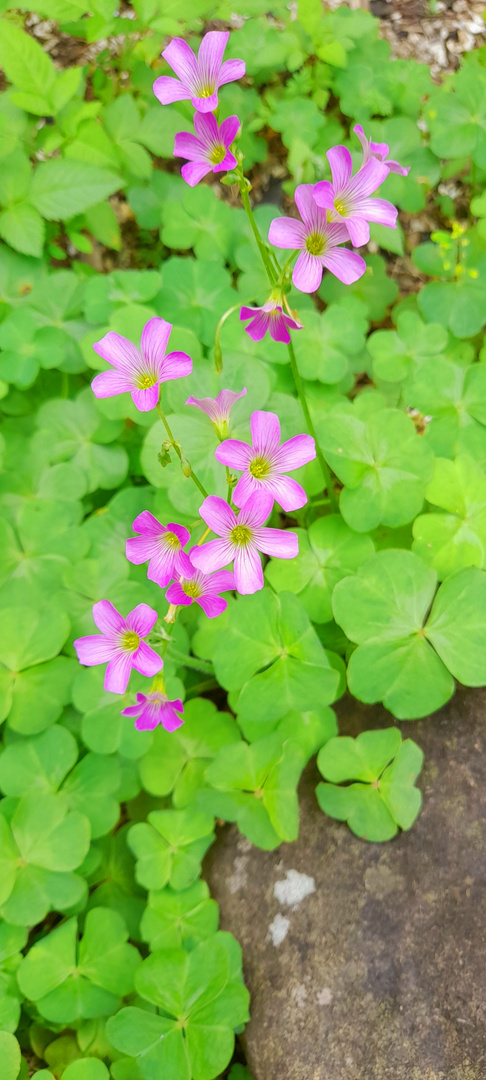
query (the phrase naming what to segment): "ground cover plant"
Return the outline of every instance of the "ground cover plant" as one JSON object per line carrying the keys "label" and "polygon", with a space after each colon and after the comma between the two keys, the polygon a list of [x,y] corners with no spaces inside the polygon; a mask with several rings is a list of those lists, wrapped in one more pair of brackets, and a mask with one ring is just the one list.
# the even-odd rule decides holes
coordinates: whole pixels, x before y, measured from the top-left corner
{"label": "ground cover plant", "polygon": [[[366,841],[386,841],[412,826],[420,810],[421,748],[393,724],[431,714],[451,698],[457,685],[486,685],[486,373],[482,333],[486,317],[485,145],[486,57],[480,48],[439,86],[416,61],[391,60],[375,19],[361,10],[324,12],[319,0],[300,0],[297,9],[250,0],[180,5],[140,0],[119,10],[110,0],[42,0],[29,12],[5,6],[0,25],[0,62],[6,79],[0,98],[0,362],[3,471],[0,490],[0,702],[4,724],[0,766],[0,1052],[4,1080],[216,1080],[249,1080],[233,1051],[250,1013],[238,942],[219,928],[219,912],[200,873],[219,822],[233,822],[252,843],[269,850],[299,837],[298,783],[305,765],[317,754],[319,807]],[[340,736],[333,705],[347,690],[361,702],[385,704],[391,726],[352,738]],[[426,207],[435,227],[418,237],[407,227]],[[37,38],[46,24],[55,38],[54,60]]]}

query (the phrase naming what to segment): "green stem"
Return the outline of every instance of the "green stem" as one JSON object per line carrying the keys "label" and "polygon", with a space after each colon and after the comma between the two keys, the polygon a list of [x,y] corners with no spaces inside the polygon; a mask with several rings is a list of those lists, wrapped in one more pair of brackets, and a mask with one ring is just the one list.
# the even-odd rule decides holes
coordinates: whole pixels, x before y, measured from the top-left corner
{"label": "green stem", "polygon": [[[160,404],[157,404],[157,411],[163,423],[168,435],[170,441],[182,465],[182,454],[179,446],[174,437],[165,415]],[[190,465],[190,476],[205,499],[209,495]]]}
{"label": "green stem", "polygon": [[288,348],[292,373],[297,393],[304,415],[309,432],[314,439],[315,443],[317,459],[319,463],[333,512],[338,512],[338,501],[333,486],[331,473],[326,461],[322,450],[318,442],[314,426],[308,406],[303,383],[301,376],[298,370],[297,362],[292,342],[289,342]]}
{"label": "green stem", "polygon": [[186,700],[190,700],[195,697],[199,696],[203,693],[218,688],[219,685],[215,679],[209,678],[198,683],[192,686],[188,687],[186,694]]}
{"label": "green stem", "polygon": [[195,658],[181,652],[172,645],[171,644],[170,653],[170,657],[179,665],[188,667],[212,676],[214,672],[213,665],[208,661],[200,660],[199,658]]}
{"label": "green stem", "polygon": [[274,286],[276,282],[276,275],[272,264],[270,255],[265,246],[261,238],[253,213],[250,202],[248,190],[247,181],[240,166],[238,171],[240,192],[244,208],[247,214],[265,269],[271,285]]}

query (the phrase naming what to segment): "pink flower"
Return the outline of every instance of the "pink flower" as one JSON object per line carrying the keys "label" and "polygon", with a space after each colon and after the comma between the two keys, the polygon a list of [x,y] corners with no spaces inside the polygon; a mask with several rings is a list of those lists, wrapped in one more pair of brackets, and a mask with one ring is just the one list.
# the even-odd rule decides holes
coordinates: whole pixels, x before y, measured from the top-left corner
{"label": "pink flower", "polygon": [[346,248],[339,246],[349,240],[348,231],[345,224],[328,224],[326,213],[319,209],[313,197],[314,186],[310,184],[301,184],[296,189],[294,198],[302,220],[285,217],[274,219],[271,223],[268,238],[271,243],[280,248],[297,249],[301,251],[294,268],[292,278],[294,284],[300,291],[311,293],[317,290],[320,284],[325,267],[345,284],[352,284],[362,276],[366,269],[366,263],[362,257]]}
{"label": "pink flower", "polygon": [[252,319],[252,320],[245,330],[254,341],[262,340],[268,330],[273,341],[289,344],[291,339],[289,329],[298,330],[303,328],[301,323],[287,315],[276,301],[271,298],[261,307],[254,308],[243,305],[240,314],[240,320]]}
{"label": "pink flower", "polygon": [[237,591],[242,594],[252,594],[263,587],[263,575],[259,552],[280,558],[294,558],[298,553],[298,538],[295,533],[262,526],[272,510],[273,498],[260,491],[252,496],[237,516],[225,500],[216,496],[208,496],[200,508],[200,515],[209,527],[220,537],[194,549],[191,554],[192,564],[205,573],[213,573],[234,560],[234,578]]}
{"label": "pink flower", "polygon": [[235,589],[235,582],[233,573],[227,570],[221,570],[211,575],[205,574],[194,566],[192,560],[193,553],[198,548],[193,548],[189,555],[183,553],[180,557],[178,577],[178,581],[170,585],[166,593],[166,598],[170,604],[188,606],[195,602],[202,608],[208,618],[214,618],[220,615],[227,607],[227,600],[218,595],[221,592],[231,591]]}
{"label": "pink flower", "polygon": [[203,113],[212,112],[218,107],[218,90],[223,85],[243,77],[246,69],[244,61],[238,59],[221,62],[229,37],[229,32],[211,31],[204,36],[200,45],[197,59],[188,44],[181,38],[175,37],[161,54],[176,74],[177,79],[166,76],[160,76],[153,85],[153,92],[163,105],[178,101],[190,99],[194,108]]}
{"label": "pink flower", "polygon": [[219,126],[213,113],[195,113],[194,120],[196,135],[183,132],[175,135],[174,155],[188,159],[188,163],[182,166],[181,173],[184,180],[192,187],[211,171],[215,173],[226,171],[237,166],[237,160],[229,150],[240,128],[240,122],[237,116],[231,116]]}
{"label": "pink flower", "polygon": [[165,693],[158,691],[153,691],[148,694],[137,693],[137,704],[122,710],[121,715],[135,718],[135,727],[140,731],[153,730],[160,724],[166,731],[171,732],[181,727],[184,722],[177,714],[184,712],[182,701],[178,699],[170,701]]}
{"label": "pink flower", "polygon": [[219,436],[223,438],[227,436],[228,426],[230,418],[230,412],[236,401],[248,393],[245,386],[240,393],[234,392],[228,389],[221,390],[215,399],[209,397],[201,399],[197,399],[192,396],[187,399],[185,404],[197,407],[209,417],[213,424]]}
{"label": "pink flower", "polygon": [[299,483],[284,474],[305,464],[314,459],[316,455],[314,438],[306,434],[297,435],[280,445],[280,423],[277,415],[271,412],[254,411],[251,417],[252,446],[237,440],[227,439],[216,448],[215,455],[218,461],[231,468],[245,471],[234,488],[233,500],[238,507],[244,507],[249,499],[258,492],[263,492],[271,496],[287,512],[299,509],[307,503],[307,495]]}
{"label": "pink flower", "polygon": [[178,569],[183,547],[189,540],[190,534],[187,528],[175,523],[170,523],[166,526],[162,525],[149,511],[144,511],[133,521],[132,528],[141,535],[134,537],[128,538],[126,542],[126,556],[129,561],[136,565],[149,561],[147,576],[149,580],[156,582],[159,586],[164,587],[168,584]]}
{"label": "pink flower", "polygon": [[389,201],[370,197],[385,180],[389,172],[389,166],[372,155],[368,160],[352,178],[352,154],[343,146],[336,146],[326,153],[331,167],[332,181],[320,181],[314,186],[313,195],[318,207],[327,212],[328,220],[345,224],[351,241],[354,246],[360,246],[367,243],[370,237],[369,222],[374,222],[390,227],[396,227],[397,209]]}
{"label": "pink flower", "polygon": [[83,637],[73,641],[80,664],[87,666],[93,666],[108,662],[104,682],[104,690],[120,694],[124,693],[127,687],[132,667],[145,676],[154,676],[163,668],[163,659],[143,641],[153,628],[158,617],[157,612],[144,603],[137,605],[124,619],[108,600],[101,600],[93,606],[93,618],[101,634]]}
{"label": "pink flower", "polygon": [[357,124],[353,129],[357,136],[361,144],[363,151],[363,158],[362,165],[366,164],[368,160],[372,157],[385,164],[390,172],[396,173],[403,176],[407,176],[411,167],[402,167],[398,162],[388,159],[389,147],[387,143],[375,143],[367,138],[361,125]]}
{"label": "pink flower", "polygon": [[160,317],[153,317],[145,325],[142,333],[140,350],[126,338],[113,331],[109,331],[101,340],[93,345],[94,350],[105,360],[112,365],[114,369],[99,373],[93,380],[91,386],[97,398],[105,398],[130,391],[135,406],[141,411],[149,411],[157,406],[159,398],[159,384],[172,379],[188,376],[192,370],[192,360],[185,352],[173,352],[165,355],[171,331],[173,326]]}

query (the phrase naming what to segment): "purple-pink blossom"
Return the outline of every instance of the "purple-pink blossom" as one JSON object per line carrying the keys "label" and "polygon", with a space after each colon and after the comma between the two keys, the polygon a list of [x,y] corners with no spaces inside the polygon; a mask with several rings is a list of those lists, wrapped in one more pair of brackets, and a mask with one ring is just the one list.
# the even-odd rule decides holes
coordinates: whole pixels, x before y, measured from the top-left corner
{"label": "purple-pink blossom", "polygon": [[227,438],[229,420],[231,411],[236,401],[247,394],[247,390],[245,386],[239,393],[228,389],[224,389],[219,392],[216,398],[207,397],[202,399],[198,399],[192,396],[187,399],[185,404],[196,407],[206,414],[210,419],[220,437]]}
{"label": "purple-pink blossom", "polygon": [[177,572],[183,547],[188,541],[190,537],[189,530],[183,526],[176,523],[170,523],[166,526],[162,525],[149,511],[142,511],[133,522],[132,527],[139,535],[135,537],[128,538],[126,542],[126,558],[137,566],[149,561],[147,575],[148,579],[155,582],[161,587],[165,587]]}
{"label": "purple-pink blossom", "polygon": [[258,492],[263,492],[275,499],[285,512],[291,512],[304,506],[307,501],[306,491],[296,481],[285,474],[306,464],[316,457],[315,440],[307,434],[297,435],[280,445],[280,424],[278,416],[272,412],[254,411],[251,417],[252,446],[234,439],[227,439],[216,448],[215,455],[218,461],[232,469],[245,470],[234,488],[233,499],[237,507],[244,507],[248,500]]}
{"label": "purple-pink blossom", "polygon": [[177,351],[165,355],[172,327],[170,323],[159,317],[153,317],[145,324],[141,338],[140,351],[131,341],[111,330],[99,341],[93,344],[94,350],[106,361],[112,365],[112,369],[102,372],[95,376],[91,384],[94,393],[97,398],[106,398],[130,391],[135,406],[141,411],[149,411],[157,406],[159,398],[159,383],[190,375],[192,368],[192,360],[186,353]]}
{"label": "purple-pink blossom", "polygon": [[144,603],[139,604],[124,618],[108,600],[101,600],[93,606],[93,618],[96,626],[101,631],[101,635],[91,635],[76,639],[74,643],[79,662],[87,667],[107,663],[104,682],[104,689],[111,692],[121,694],[126,691],[132,667],[145,676],[153,677],[163,668],[163,660],[143,639],[151,632],[158,618],[157,612]]}
{"label": "purple-pink blossom", "polygon": [[352,172],[352,156],[345,146],[336,146],[326,153],[331,168],[332,182],[320,181],[314,186],[313,195],[318,207],[326,212],[328,220],[344,224],[348,231],[350,240],[355,247],[368,243],[370,236],[369,221],[395,228],[398,211],[393,204],[384,199],[371,197],[389,174],[389,166],[372,155],[353,177]]}
{"label": "purple-pink blossom", "polygon": [[271,222],[268,238],[271,243],[280,248],[301,250],[293,270],[292,279],[296,288],[305,293],[311,293],[317,290],[321,282],[324,268],[328,270],[345,284],[352,284],[362,276],[366,269],[366,263],[362,257],[341,245],[349,240],[349,234],[345,224],[328,223],[326,212],[319,209],[313,196],[314,185],[302,184],[297,187],[295,193],[295,201],[302,220],[285,217],[275,219]]}
{"label": "purple-pink blossom", "polygon": [[275,300],[271,298],[262,306],[254,308],[243,305],[240,312],[240,320],[252,319],[245,330],[254,341],[262,340],[268,330],[273,341],[288,344],[292,340],[288,329],[299,330],[303,328],[301,323],[284,312],[282,306]]}
{"label": "purple-pink blossom", "polygon": [[198,548],[194,548],[188,555],[184,553],[180,556],[179,569],[177,576],[178,580],[170,585],[166,593],[166,598],[170,604],[188,606],[194,602],[198,604],[209,618],[214,618],[220,615],[227,607],[227,601],[219,593],[235,590],[234,574],[227,570],[220,570],[212,574],[205,574],[194,566],[192,560],[192,554]]}
{"label": "purple-pink blossom", "polygon": [[367,138],[361,125],[357,124],[353,129],[357,136],[361,144],[363,151],[363,157],[362,166],[373,156],[379,161],[387,165],[389,171],[406,177],[411,167],[404,167],[394,160],[388,158],[389,150],[388,144],[384,143],[377,143],[372,141]]}
{"label": "purple-pink blossom", "polygon": [[298,538],[296,533],[263,526],[273,506],[273,497],[259,491],[251,497],[237,516],[225,500],[216,496],[209,496],[204,500],[199,512],[204,521],[219,538],[210,541],[192,551],[191,562],[204,573],[212,573],[234,561],[234,577],[237,591],[242,594],[251,594],[262,588],[264,583],[260,552],[279,558],[294,558],[298,553]]}
{"label": "purple-pink blossom", "polygon": [[137,693],[137,704],[123,709],[121,715],[135,718],[135,726],[138,731],[153,730],[160,724],[167,732],[172,732],[181,727],[184,722],[180,715],[184,712],[183,705],[180,699],[169,700],[167,695],[158,689],[147,694]]}
{"label": "purple-pink blossom", "polygon": [[236,159],[229,149],[240,129],[240,122],[237,116],[231,116],[218,125],[215,116],[211,113],[197,113],[193,116],[196,135],[190,133],[182,132],[175,135],[174,156],[188,159],[186,164],[182,166],[181,175],[188,185],[193,187],[210,172],[219,173],[233,168],[238,164]]}
{"label": "purple-pink blossom", "polygon": [[223,55],[229,38],[229,32],[209,31],[203,38],[200,45],[197,58],[188,44],[181,38],[175,37],[161,54],[175,73],[177,78],[162,76],[156,79],[152,89],[160,102],[165,105],[178,101],[190,99],[191,103],[195,109],[202,113],[212,112],[218,107],[218,90],[223,85],[243,77],[246,69],[244,61],[237,59],[223,60]]}

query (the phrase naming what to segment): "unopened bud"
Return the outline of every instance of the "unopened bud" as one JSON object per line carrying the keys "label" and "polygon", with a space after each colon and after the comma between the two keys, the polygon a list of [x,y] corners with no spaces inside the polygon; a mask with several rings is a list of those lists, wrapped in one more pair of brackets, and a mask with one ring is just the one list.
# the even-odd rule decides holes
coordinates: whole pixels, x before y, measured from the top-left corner
{"label": "unopened bud", "polygon": [[222,350],[220,345],[219,340],[216,340],[214,348],[214,355],[215,367],[216,373],[221,374],[223,370],[223,357]]}
{"label": "unopened bud", "polygon": [[177,605],[170,604],[167,612],[164,617],[164,621],[170,624],[174,623],[176,619],[177,609]]}
{"label": "unopened bud", "polygon": [[189,478],[192,473],[191,464],[181,451],[181,459],[180,457],[182,471],[185,477]]}
{"label": "unopened bud", "polygon": [[171,447],[171,444],[169,440],[166,440],[162,445],[161,450],[158,455],[158,460],[162,468],[164,468],[171,463],[171,459],[169,451]]}

